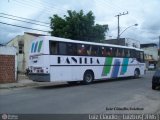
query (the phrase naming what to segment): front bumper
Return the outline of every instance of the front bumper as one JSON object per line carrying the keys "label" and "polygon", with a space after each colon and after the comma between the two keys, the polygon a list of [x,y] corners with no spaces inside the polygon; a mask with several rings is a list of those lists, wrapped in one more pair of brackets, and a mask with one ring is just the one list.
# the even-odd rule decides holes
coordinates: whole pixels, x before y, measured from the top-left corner
{"label": "front bumper", "polygon": [[160,86],[160,77],[153,77],[152,82],[153,85]]}
{"label": "front bumper", "polygon": [[34,80],[32,81],[43,82],[50,82],[50,74],[34,73],[29,73],[28,75],[29,79]]}

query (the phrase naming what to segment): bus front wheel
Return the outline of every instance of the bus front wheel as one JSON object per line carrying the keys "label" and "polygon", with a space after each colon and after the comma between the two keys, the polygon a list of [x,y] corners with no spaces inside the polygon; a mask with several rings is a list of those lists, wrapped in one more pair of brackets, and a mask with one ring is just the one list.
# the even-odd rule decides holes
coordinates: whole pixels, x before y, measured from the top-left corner
{"label": "bus front wheel", "polygon": [[92,83],[94,78],[94,76],[93,72],[89,70],[90,71],[86,71],[84,74],[84,75],[83,79],[82,84],[86,85]]}

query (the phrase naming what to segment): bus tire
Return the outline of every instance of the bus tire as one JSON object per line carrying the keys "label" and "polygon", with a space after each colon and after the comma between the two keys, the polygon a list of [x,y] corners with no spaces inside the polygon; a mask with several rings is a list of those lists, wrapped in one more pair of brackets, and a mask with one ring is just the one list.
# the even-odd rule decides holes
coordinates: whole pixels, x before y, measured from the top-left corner
{"label": "bus tire", "polygon": [[134,72],[134,78],[138,78],[140,74],[140,71],[137,67]]}
{"label": "bus tire", "polygon": [[93,82],[94,78],[94,74],[93,71],[89,70],[87,70],[84,74],[82,84],[87,85]]}

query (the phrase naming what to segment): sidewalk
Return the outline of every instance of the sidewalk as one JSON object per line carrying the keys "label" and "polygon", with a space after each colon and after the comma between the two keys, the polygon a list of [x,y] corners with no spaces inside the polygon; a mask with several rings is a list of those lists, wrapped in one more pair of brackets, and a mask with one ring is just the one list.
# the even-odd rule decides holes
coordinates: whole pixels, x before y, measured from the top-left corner
{"label": "sidewalk", "polygon": [[21,75],[18,75],[18,81],[14,83],[0,83],[0,89],[8,89],[13,88],[28,87],[35,87],[40,86],[55,85],[64,84],[65,83],[66,85],[66,82],[53,82],[55,83],[47,82],[35,82],[29,79],[28,78],[28,77],[23,74],[19,74]]}
{"label": "sidewalk", "polygon": [[33,81],[28,79],[25,75],[21,74],[22,75],[18,75],[18,81],[14,83],[1,83],[0,85],[0,89],[4,89],[15,88],[23,87],[32,86],[37,86],[40,84],[37,82],[33,82]]}

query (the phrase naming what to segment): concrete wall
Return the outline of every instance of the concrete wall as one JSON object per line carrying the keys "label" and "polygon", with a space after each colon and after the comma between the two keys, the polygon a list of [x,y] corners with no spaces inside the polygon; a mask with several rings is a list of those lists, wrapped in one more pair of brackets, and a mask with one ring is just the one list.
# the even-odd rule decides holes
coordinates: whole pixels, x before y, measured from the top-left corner
{"label": "concrete wall", "polygon": [[0,83],[15,82],[16,82],[17,74],[17,57],[16,52],[17,54],[17,49],[14,47],[0,46]]}

